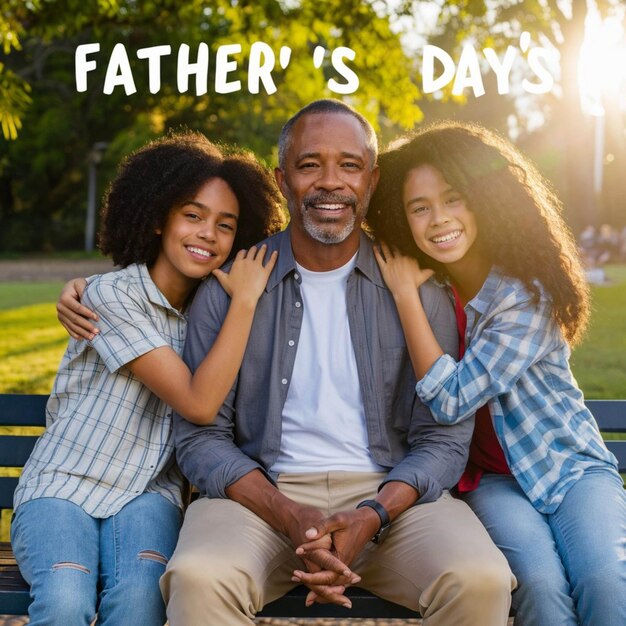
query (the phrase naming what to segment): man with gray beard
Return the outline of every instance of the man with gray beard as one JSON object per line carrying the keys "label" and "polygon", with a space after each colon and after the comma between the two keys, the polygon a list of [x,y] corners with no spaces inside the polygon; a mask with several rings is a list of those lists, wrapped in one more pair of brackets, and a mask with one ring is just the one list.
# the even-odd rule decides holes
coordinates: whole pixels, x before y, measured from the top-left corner
{"label": "man with gray beard", "polygon": [[[376,135],[369,123],[353,109],[336,100],[317,100],[289,119],[281,134],[276,179],[289,207],[290,227],[267,240],[268,254],[277,249],[278,260],[259,303],[239,377],[212,425],[196,426],[176,415],[174,425],[179,465],[201,496],[188,509],[176,550],[161,581],[171,626],[251,625],[256,612],[300,582],[310,588],[307,604],[319,601],[351,606],[344,588],[356,583],[388,599],[422,612],[425,625],[503,626],[507,621],[514,579],[505,560],[470,509],[448,493],[464,470],[473,426],[472,420],[453,427],[438,426],[414,395],[415,381],[393,299],[380,274],[370,241],[360,228],[378,179]],[[216,339],[228,307],[228,296],[212,276],[201,285],[191,307],[184,359],[193,371]],[[430,282],[421,287],[421,297],[439,343],[455,356],[458,348],[454,313],[444,292]]]}

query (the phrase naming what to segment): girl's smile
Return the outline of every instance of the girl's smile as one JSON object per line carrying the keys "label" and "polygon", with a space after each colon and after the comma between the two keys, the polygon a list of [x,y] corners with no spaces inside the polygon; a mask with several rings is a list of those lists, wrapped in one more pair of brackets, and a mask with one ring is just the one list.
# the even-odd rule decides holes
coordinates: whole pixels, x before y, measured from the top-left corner
{"label": "girl's smile", "polygon": [[441,234],[430,238],[430,240],[440,248],[445,249],[456,245],[457,240],[461,237],[464,231],[462,230],[455,230],[448,233]]}
{"label": "girl's smile", "polygon": [[215,258],[217,255],[215,251],[209,249],[205,249],[197,246],[186,246],[186,248],[193,257],[198,260],[201,261],[213,258]]}

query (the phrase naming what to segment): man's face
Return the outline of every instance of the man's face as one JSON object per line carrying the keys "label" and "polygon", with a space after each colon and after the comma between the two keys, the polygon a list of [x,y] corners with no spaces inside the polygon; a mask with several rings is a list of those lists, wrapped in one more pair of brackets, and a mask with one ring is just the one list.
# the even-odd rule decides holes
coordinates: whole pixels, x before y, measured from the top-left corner
{"label": "man's face", "polygon": [[367,147],[367,135],[358,120],[349,114],[339,113],[317,113],[302,116],[293,127],[283,169],[276,169],[276,175],[279,186],[288,203],[292,227],[303,231],[314,240],[327,244],[340,244],[358,230],[366,213],[370,198],[378,179],[378,166],[372,168],[371,157]]}

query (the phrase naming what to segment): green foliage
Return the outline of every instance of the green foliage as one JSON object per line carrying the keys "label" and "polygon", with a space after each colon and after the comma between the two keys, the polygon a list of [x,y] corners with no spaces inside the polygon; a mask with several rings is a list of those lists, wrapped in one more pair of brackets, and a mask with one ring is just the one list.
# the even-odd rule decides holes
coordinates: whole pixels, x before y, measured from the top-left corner
{"label": "green foliage", "polygon": [[[390,134],[413,127],[422,117],[413,61],[404,54],[398,36],[391,31],[388,16],[376,14],[370,2],[361,0],[229,1],[119,0],[8,0],[0,21],[0,41],[5,53],[0,70],[0,121],[7,141],[0,143],[0,250],[19,251],[70,249],[82,246],[87,192],[88,157],[94,142],[108,143],[103,161],[98,165],[98,193],[99,198],[124,154],[172,128],[186,127],[203,132],[214,141],[236,144],[251,150],[271,164],[275,162],[275,144],[280,129],[288,117],[312,99],[335,96],[326,85],[330,77],[345,83],[332,67],[328,54],[340,45],[352,48],[357,57],[349,64],[361,79],[358,91],[345,98],[375,125]],[[282,45],[292,48],[291,62],[284,71],[277,66],[272,74],[278,90],[273,94],[250,94],[247,88],[247,68],[251,45],[258,40],[268,43],[277,56]],[[201,41],[210,45],[208,94],[196,97],[192,89],[185,94],[178,93],[176,75],[178,47],[183,43],[190,45],[192,62]],[[101,93],[112,48],[121,41],[126,47],[138,92],[129,96],[118,86],[110,96]],[[237,69],[228,79],[242,81],[242,90],[232,94],[215,93],[215,55],[219,45],[241,43]],[[172,54],[161,61],[161,90],[154,95],[149,93],[147,61],[135,58],[137,49],[166,44],[171,46]],[[73,56],[78,45],[99,42],[101,51],[89,57],[97,61],[97,69],[87,75],[88,87],[85,93],[76,93]],[[318,45],[327,50],[322,69],[314,68],[311,55]]]}
{"label": "green foliage", "polygon": [[17,138],[18,132],[22,125],[21,119],[31,103],[32,100],[29,94],[31,90],[30,85],[10,70],[5,70],[3,64],[0,62],[0,123],[2,128],[2,132],[5,138],[13,140]]}
{"label": "green foliage", "polygon": [[[87,4],[81,0],[60,0],[29,2],[9,0],[9,7],[0,23],[0,39],[10,62],[25,73],[29,62],[38,65],[38,70],[49,71],[48,59],[54,54],[64,55],[68,81],[62,81],[66,89],[72,86],[72,53],[78,43],[99,42],[102,46],[100,57],[105,60],[114,43],[121,42],[134,49],[160,44],[170,44],[175,52],[179,43],[188,43],[192,49],[200,42],[208,42],[214,51],[221,43],[240,43],[244,47],[241,62],[245,68],[251,44],[256,41],[266,41],[277,51],[282,44],[290,46],[298,60],[286,70],[280,79],[285,102],[277,101],[278,108],[290,102],[302,104],[313,97],[330,94],[310,62],[310,54],[315,46],[322,45],[329,50],[341,45],[355,50],[363,89],[354,98],[356,105],[363,105],[373,123],[377,122],[378,107],[366,106],[374,97],[389,109],[388,119],[404,128],[412,127],[420,118],[419,108],[414,106],[420,95],[411,77],[410,62],[404,55],[396,35],[391,32],[387,18],[378,16],[368,1],[352,0],[318,2],[310,0],[282,4],[274,0],[256,2],[219,0],[210,4],[197,0],[188,1],[183,4],[169,0],[137,1],[133,0],[101,0]],[[150,98],[147,92],[145,62],[140,62],[130,56],[135,78],[143,82],[141,92],[130,102],[135,113],[159,107],[161,98]],[[211,98],[228,105],[226,118],[233,123],[252,98],[244,90],[235,97],[225,98],[216,94]],[[102,60],[96,76],[90,76],[91,81],[102,84],[105,67]],[[103,101],[117,98],[111,96],[98,102],[98,109],[104,113],[110,110]],[[334,72],[327,61],[322,76],[327,80]],[[174,69],[174,62],[170,59],[164,63],[169,72]],[[23,104],[18,113],[20,118],[25,109]],[[25,90],[28,83],[23,82],[21,92]],[[0,111],[6,104],[0,100]],[[52,79],[60,82],[58,74]]]}

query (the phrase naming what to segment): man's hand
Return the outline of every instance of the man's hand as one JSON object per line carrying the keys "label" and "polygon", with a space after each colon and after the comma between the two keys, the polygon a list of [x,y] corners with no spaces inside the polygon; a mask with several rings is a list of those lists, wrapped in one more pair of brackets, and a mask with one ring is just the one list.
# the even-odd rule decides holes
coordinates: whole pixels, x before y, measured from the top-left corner
{"label": "man's hand", "polygon": [[[346,587],[359,582],[361,577],[351,571],[344,561],[337,557],[336,552],[333,547],[330,533],[318,533],[316,529],[324,527],[325,521],[321,512],[317,508],[301,505],[294,505],[285,518],[285,533],[295,547],[303,544],[309,547],[305,554],[296,552],[302,559],[308,569],[307,576],[315,573],[322,582],[318,584],[316,579],[308,582],[295,574],[291,580],[304,584],[311,590],[306,599],[306,605],[309,606],[315,601],[338,604],[347,608],[351,608],[351,602],[344,594]],[[315,532],[315,542],[306,541],[310,538],[311,531]]]}
{"label": "man's hand", "polygon": [[[295,553],[306,561],[311,554],[326,548],[329,538],[333,539],[329,551],[332,557],[342,563],[350,564],[367,543],[375,534],[380,527],[380,518],[374,510],[368,507],[363,507],[352,511],[339,512],[318,522],[306,531],[305,535],[308,541],[298,546]],[[317,601],[323,603],[327,601],[324,593],[327,588],[337,584],[337,572],[327,566],[319,570],[306,572],[299,570],[294,571],[292,580],[305,584],[311,591],[308,595],[306,601],[307,606]],[[349,584],[357,584],[360,579],[357,575]]]}
{"label": "man's hand", "polygon": [[[265,521],[276,531],[284,535],[290,541],[294,548],[308,541],[306,531],[323,523],[324,514],[315,507],[302,505],[287,497],[266,478],[260,470],[253,470],[226,488],[226,496],[244,506]],[[330,602],[351,608],[350,600],[344,594],[345,586],[356,582],[358,578],[345,563],[341,562],[331,551],[331,539],[329,534],[324,541],[321,536],[317,537],[320,541],[317,547],[311,550],[303,560],[307,568],[313,573],[323,569],[333,572],[335,584],[322,587],[310,587],[326,602]]]}
{"label": "man's hand", "polygon": [[66,330],[71,337],[78,340],[84,339],[91,340],[99,331],[90,320],[98,321],[97,314],[80,303],[81,298],[87,285],[85,278],[75,278],[66,283],[63,288],[56,306],[58,320]]}

